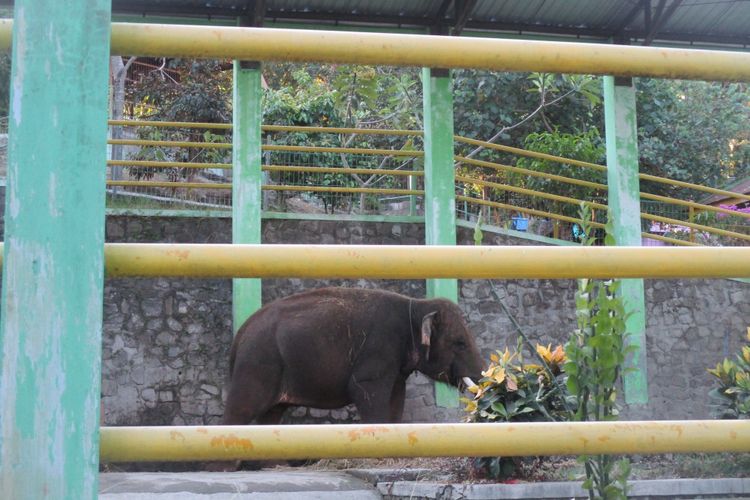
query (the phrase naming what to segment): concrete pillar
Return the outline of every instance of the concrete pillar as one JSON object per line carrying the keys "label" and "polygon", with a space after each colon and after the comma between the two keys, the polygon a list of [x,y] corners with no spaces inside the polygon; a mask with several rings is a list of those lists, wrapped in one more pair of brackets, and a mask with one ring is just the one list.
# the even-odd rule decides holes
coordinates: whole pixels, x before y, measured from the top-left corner
{"label": "concrete pillar", "polygon": [[[609,207],[613,218],[616,243],[620,246],[641,246],[641,233],[637,131],[635,89],[631,80],[605,76],[603,80],[604,84],[604,95]],[[629,344],[640,348],[627,360],[627,366],[635,369],[623,375],[626,404],[646,404],[648,400],[648,387],[645,334],[645,297],[643,279],[623,279],[620,291],[624,301],[625,311],[629,316],[626,322],[626,327],[629,334]]]}
{"label": "concrete pillar", "polygon": [[[455,186],[453,135],[453,101],[451,76],[448,70],[442,69],[423,68],[422,78],[423,84],[425,171],[425,229],[427,245],[456,245]],[[443,297],[458,302],[458,287],[456,279],[428,279],[427,284],[427,297]],[[448,384],[436,383],[436,390],[435,394],[438,405],[448,407],[458,407],[458,391]]]}
{"label": "concrete pillar", "polygon": [[0,333],[0,485],[3,498],[22,499],[62,498],[93,499],[98,497],[99,423],[104,257],[105,197],[111,2],[107,0],[16,0],[14,13],[9,131],[9,153]]}
{"label": "concrete pillar", "polygon": [[[261,244],[261,222],[262,200],[261,192],[262,178],[261,128],[262,120],[262,112],[261,99],[262,95],[260,63],[254,62],[234,61],[233,111],[233,137],[232,240],[234,244]],[[245,320],[262,305],[261,288],[261,279],[238,278],[233,280],[233,316],[235,333]]]}

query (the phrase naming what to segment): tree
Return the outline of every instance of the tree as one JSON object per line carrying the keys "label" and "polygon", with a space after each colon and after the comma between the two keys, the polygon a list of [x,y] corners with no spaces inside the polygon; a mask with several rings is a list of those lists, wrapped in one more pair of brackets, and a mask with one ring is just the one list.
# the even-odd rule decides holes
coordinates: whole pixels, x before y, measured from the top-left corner
{"label": "tree", "polygon": [[[637,102],[640,166],[642,172],[709,186],[721,186],[732,180],[750,175],[750,91],[746,84],[646,79],[637,80]],[[681,190],[668,187],[662,184],[646,185],[650,191],[679,195]],[[694,193],[697,198],[701,197],[701,193]]]}

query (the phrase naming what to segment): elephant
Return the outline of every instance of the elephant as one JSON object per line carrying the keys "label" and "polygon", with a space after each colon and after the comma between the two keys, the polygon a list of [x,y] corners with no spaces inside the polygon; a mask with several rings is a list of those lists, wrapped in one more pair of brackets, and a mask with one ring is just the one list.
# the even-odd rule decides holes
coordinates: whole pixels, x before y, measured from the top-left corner
{"label": "elephant", "polygon": [[266,424],[278,424],[287,406],[306,406],[332,410],[354,402],[363,423],[398,423],[402,419],[405,397],[405,383],[411,372],[418,371],[434,379],[460,387],[471,385],[482,376],[482,361],[474,340],[457,305],[446,299],[415,299],[388,291],[380,290],[330,287],[303,292],[271,302],[256,312],[239,328],[230,351],[230,379],[223,421],[223,425]]}

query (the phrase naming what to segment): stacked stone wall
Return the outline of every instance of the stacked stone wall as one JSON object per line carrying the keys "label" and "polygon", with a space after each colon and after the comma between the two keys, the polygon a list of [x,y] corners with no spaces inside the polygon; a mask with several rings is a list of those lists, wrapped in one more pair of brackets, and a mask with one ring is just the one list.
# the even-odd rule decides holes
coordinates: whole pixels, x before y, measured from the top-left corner
{"label": "stacked stone wall", "polygon": [[[151,425],[214,424],[220,421],[231,339],[231,280],[145,279],[107,279],[105,290],[102,389],[106,425]],[[707,395],[711,381],[705,370],[739,349],[746,326],[750,325],[750,284],[729,280],[646,280],[647,316],[647,344],[650,404],[645,408],[628,408],[625,416],[637,418],[705,418],[710,416]],[[575,325],[574,280],[494,280],[494,288],[532,340],[547,344],[563,343]],[[334,244],[420,244],[425,238],[420,224],[316,221],[268,220],[263,223],[263,243]],[[218,218],[153,218],[110,216],[107,222],[108,242],[165,242],[228,243],[231,238],[231,220]],[[512,324],[493,296],[488,280],[461,280],[459,301],[485,358],[496,349],[516,344]],[[424,281],[272,279],[263,281],[264,302],[309,288],[331,285],[383,288],[417,297],[425,295]],[[459,421],[462,411],[435,407],[432,384],[425,376],[413,375],[408,383],[405,422]],[[342,422],[357,419],[352,407],[331,411],[302,408],[291,409],[284,418],[288,422]],[[485,232],[484,245],[529,244],[525,241]],[[473,244],[471,231],[459,230],[460,244]]]}

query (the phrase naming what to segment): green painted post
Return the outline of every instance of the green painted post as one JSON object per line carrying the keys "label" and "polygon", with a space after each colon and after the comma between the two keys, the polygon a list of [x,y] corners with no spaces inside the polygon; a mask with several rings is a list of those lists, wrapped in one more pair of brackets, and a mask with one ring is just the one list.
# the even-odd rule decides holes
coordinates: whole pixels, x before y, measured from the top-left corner
{"label": "green painted post", "polygon": [[[609,207],[614,220],[615,236],[618,246],[641,246],[641,233],[637,131],[635,90],[632,81],[606,76],[603,80],[604,88],[604,95]],[[626,404],[646,404],[648,400],[648,387],[645,333],[646,324],[644,284],[642,279],[623,279],[621,289],[626,312],[630,314],[626,324],[631,346],[636,345],[639,349],[628,361],[628,366],[636,369],[624,375],[624,387]]]}
{"label": "green painted post", "polygon": [[111,2],[107,0],[16,0],[14,13],[9,134],[9,152],[0,337],[0,496],[10,499],[95,499],[98,493],[100,377],[102,320],[107,119]]}
{"label": "green painted post", "polygon": [[[232,205],[233,209],[232,230],[234,244],[261,244],[262,176],[261,127],[262,119],[262,110],[261,99],[262,95],[260,62],[234,61],[233,113],[233,172]],[[233,279],[233,315],[235,332],[250,315],[262,306],[261,279]]]}
{"label": "green painted post", "polygon": [[[423,68],[422,80],[423,84],[425,171],[425,190],[424,201],[426,245],[456,245],[455,192],[455,178],[453,156],[453,102],[451,77],[448,70]],[[427,297],[443,297],[458,302],[458,285],[456,279],[428,279],[427,284]],[[445,407],[458,407],[458,391],[448,384],[436,383],[435,394],[437,405]]]}

